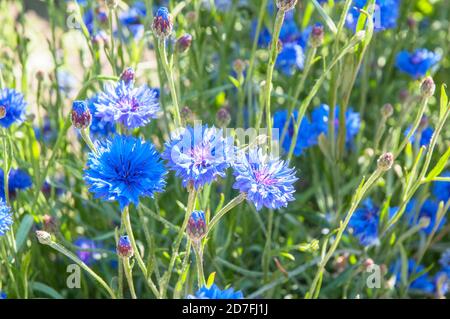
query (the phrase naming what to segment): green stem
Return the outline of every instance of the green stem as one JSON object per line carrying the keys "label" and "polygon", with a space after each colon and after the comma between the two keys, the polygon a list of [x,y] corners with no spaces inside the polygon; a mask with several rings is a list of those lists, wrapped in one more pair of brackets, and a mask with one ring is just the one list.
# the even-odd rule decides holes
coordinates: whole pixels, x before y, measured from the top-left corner
{"label": "green stem", "polygon": [[95,146],[90,137],[89,129],[80,129],[80,133],[83,139],[86,143],[90,150],[95,153],[98,154],[98,152]]}
{"label": "green stem", "polygon": [[270,209],[269,212],[267,228],[267,232],[266,241],[263,253],[263,273],[264,283],[268,283],[268,278],[270,262],[271,255],[272,237],[274,213],[273,209]]}
{"label": "green stem", "polygon": [[246,196],[244,193],[241,193],[233,199],[226,205],[217,212],[210,222],[208,226],[208,229],[206,234],[205,237],[209,236],[208,235],[220,220],[224,215],[238,205],[243,201],[245,200]]}
{"label": "green stem", "polygon": [[130,266],[129,258],[122,258],[123,265],[124,267],[124,271],[130,291],[132,298],[133,299],[137,299],[132,276],[132,270]]}
{"label": "green stem", "polygon": [[197,272],[197,276],[198,286],[199,288],[204,286],[206,281],[205,280],[203,265],[203,256],[202,245],[201,240],[196,242],[194,240],[193,245],[195,255]]}

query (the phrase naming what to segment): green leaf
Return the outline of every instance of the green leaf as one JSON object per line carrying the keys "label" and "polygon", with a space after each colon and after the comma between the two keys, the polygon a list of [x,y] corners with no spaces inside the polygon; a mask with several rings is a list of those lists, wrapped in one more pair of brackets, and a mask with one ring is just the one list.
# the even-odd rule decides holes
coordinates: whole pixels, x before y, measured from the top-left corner
{"label": "green leaf", "polygon": [[439,160],[435,167],[432,169],[426,178],[426,182],[430,182],[431,181],[441,173],[444,169],[450,157],[450,147],[449,147]]}
{"label": "green leaf", "polygon": [[281,252],[280,255],[284,257],[293,261],[295,261],[295,257],[291,254],[286,252]]}
{"label": "green leaf", "polygon": [[229,79],[236,88],[239,88],[240,87],[240,83],[237,79],[232,76],[229,76]]}
{"label": "green leaf", "polygon": [[337,28],[335,24],[328,14],[327,14],[323,8],[316,0],[312,0],[313,3],[316,9],[322,18],[324,19],[325,23],[330,30],[331,30],[333,34],[336,34],[337,32]]}
{"label": "green leaf", "polygon": [[41,292],[55,299],[64,299],[64,297],[55,290],[52,288],[43,283],[39,282],[32,282],[31,285],[31,289],[35,291]]}
{"label": "green leaf", "polygon": [[444,84],[442,84],[441,88],[440,105],[440,109],[439,118],[441,121],[444,116],[446,109],[448,106],[448,97],[445,90],[446,89],[446,85]]}
{"label": "green leaf", "polygon": [[206,286],[209,287],[211,287],[213,284],[215,280],[215,278],[216,272],[212,272],[209,276],[207,280]]}
{"label": "green leaf", "polygon": [[25,242],[28,236],[28,234],[34,222],[34,218],[30,215],[28,214],[23,217],[23,218],[17,232],[16,239],[16,243],[18,252]]}

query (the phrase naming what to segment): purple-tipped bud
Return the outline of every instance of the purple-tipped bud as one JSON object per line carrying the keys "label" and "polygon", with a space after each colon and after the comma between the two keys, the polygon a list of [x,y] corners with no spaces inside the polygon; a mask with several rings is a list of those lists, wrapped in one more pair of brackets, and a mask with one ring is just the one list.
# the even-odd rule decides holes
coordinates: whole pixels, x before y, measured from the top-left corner
{"label": "purple-tipped bud", "polygon": [[117,254],[121,257],[125,258],[129,258],[133,256],[134,255],[134,251],[132,247],[131,243],[128,236],[125,235],[120,237],[119,240],[117,247]]}
{"label": "purple-tipped bud", "polygon": [[190,34],[186,33],[177,39],[176,46],[176,48],[179,53],[183,53],[187,51],[190,47],[192,43],[192,37]]}
{"label": "purple-tipped bud", "polygon": [[205,217],[205,215],[203,211],[193,211],[190,216],[187,227],[186,231],[191,240],[195,241],[199,241],[200,240],[205,236],[207,231],[207,227]]}
{"label": "purple-tipped bud", "polygon": [[324,38],[324,29],[322,25],[318,24],[317,24],[313,26],[311,33],[311,46],[315,48],[319,47],[323,44]]}
{"label": "purple-tipped bud", "polygon": [[52,244],[52,241],[51,236],[48,232],[44,231],[37,230],[35,234],[39,242],[40,243],[44,245],[48,245]]}
{"label": "purple-tipped bud", "polygon": [[416,27],[417,23],[417,21],[412,17],[408,17],[407,20],[408,27],[411,29],[414,29]]}
{"label": "purple-tipped bud", "polygon": [[279,10],[281,10],[285,12],[290,10],[294,8],[297,2],[297,0],[277,0],[276,3],[277,6]]}
{"label": "purple-tipped bud", "polygon": [[2,119],[6,117],[6,107],[4,106],[0,106],[0,119]]}
{"label": "purple-tipped bud", "polygon": [[180,114],[182,119],[185,123],[189,123],[193,121],[194,117],[194,115],[192,111],[188,106],[185,106],[181,109]]}
{"label": "purple-tipped bud", "polygon": [[230,113],[226,107],[219,109],[216,115],[216,119],[218,126],[223,128],[228,126],[229,125],[231,121],[231,117]]}
{"label": "purple-tipped bud", "polygon": [[90,111],[86,102],[78,100],[73,102],[71,118],[72,118],[72,123],[75,128],[80,129],[85,129],[89,127],[92,121],[92,117]]}
{"label": "purple-tipped bud", "polygon": [[167,8],[165,7],[160,7],[157,11],[153,21],[152,28],[155,34],[158,38],[164,39],[170,36],[172,32],[173,26],[172,17]]}
{"label": "purple-tipped bud", "polygon": [[36,73],[36,79],[39,81],[43,81],[44,77],[44,72],[42,70],[38,70]]}
{"label": "purple-tipped bud", "polygon": [[240,59],[236,59],[233,63],[233,69],[238,75],[242,75],[244,73],[246,66],[246,62]]}
{"label": "purple-tipped bud", "polygon": [[387,119],[388,118],[392,116],[394,111],[392,104],[388,103],[382,106],[381,113],[383,117]]}
{"label": "purple-tipped bud", "polygon": [[383,154],[379,157],[379,158],[377,162],[378,167],[380,170],[387,171],[391,168],[394,162],[394,156],[392,153],[388,152]]}
{"label": "purple-tipped bud", "polygon": [[124,81],[126,85],[130,84],[133,84],[135,79],[135,72],[133,68],[129,67],[122,72],[122,73],[120,77],[120,80]]}
{"label": "purple-tipped bud", "polygon": [[429,98],[433,96],[435,92],[436,86],[433,80],[430,76],[427,76],[423,81],[421,85],[421,91],[422,97],[427,98]]}

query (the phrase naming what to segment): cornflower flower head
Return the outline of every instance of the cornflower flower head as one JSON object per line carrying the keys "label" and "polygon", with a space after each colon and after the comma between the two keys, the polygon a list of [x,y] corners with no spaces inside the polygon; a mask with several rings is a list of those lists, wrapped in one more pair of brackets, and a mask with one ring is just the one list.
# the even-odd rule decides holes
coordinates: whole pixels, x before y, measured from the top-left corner
{"label": "cornflower flower head", "polygon": [[160,155],[152,144],[141,139],[130,136],[117,135],[97,143],[97,152],[93,152],[89,153],[87,164],[87,168],[84,173],[84,178],[94,196],[106,200],[117,200],[122,210],[131,203],[138,205],[140,197],[153,197],[155,193],[163,191],[165,184],[164,176],[165,178],[166,171],[160,159]]}
{"label": "cornflower flower head", "polygon": [[173,19],[171,15],[166,7],[160,7],[157,11],[154,18],[152,26],[153,31],[158,38],[164,39],[170,36],[172,32],[173,28]]}
{"label": "cornflower flower head", "polygon": [[396,58],[396,67],[401,71],[411,76],[412,78],[417,79],[425,76],[427,72],[441,60],[441,55],[433,52],[426,49],[418,49],[413,52],[403,51],[399,52]]}
{"label": "cornflower flower head", "polygon": [[432,200],[428,199],[421,205],[417,200],[413,199],[406,206],[405,215],[410,225],[417,225],[422,218],[428,218],[429,222],[428,226],[420,230],[429,236],[435,227],[437,226],[436,231],[438,231],[442,228],[446,221],[445,217],[441,220],[440,224],[436,225],[437,222],[438,204]]}
{"label": "cornflower flower head", "polygon": [[[274,113],[274,121],[273,128],[278,130],[278,138],[281,140],[286,122],[289,121],[283,140],[282,147],[285,152],[289,152],[292,142],[293,137],[295,132],[295,128],[294,121],[296,121],[298,117],[298,112],[294,111],[291,115],[290,119],[287,118],[290,113],[286,110],[281,110]],[[314,128],[311,124],[307,117],[303,117],[302,121],[298,130],[297,142],[296,143],[293,154],[296,156],[303,154],[304,150],[318,144],[318,137]]]}
{"label": "cornflower flower head", "polygon": [[206,234],[207,230],[205,215],[206,214],[202,211],[197,210],[192,212],[189,218],[188,223],[186,229],[186,231],[189,237],[192,241],[196,242],[200,241]]}
{"label": "cornflower flower head", "polygon": [[[18,190],[24,190],[32,186],[32,181],[30,176],[24,171],[20,169],[11,169],[9,173],[8,182],[8,189],[10,197],[13,198]],[[0,167],[0,198],[5,199],[4,186],[4,172]]]}
{"label": "cornflower flower head", "polygon": [[149,88],[146,84],[136,88],[133,83],[121,80],[114,84],[106,84],[103,92],[98,95],[97,100],[94,104],[96,108],[95,116],[101,118],[104,122],[119,123],[129,129],[145,126],[153,119],[157,118],[157,114],[160,110],[159,99],[159,91]]}
{"label": "cornflower flower head", "polygon": [[246,156],[239,156],[237,160],[233,165],[233,173],[236,178],[233,188],[245,194],[248,200],[253,203],[258,211],[263,207],[271,209],[277,209],[281,207],[287,207],[289,201],[293,201],[295,190],[294,183],[298,180],[295,176],[295,169],[291,168],[284,162],[277,158],[264,154],[262,149],[251,148]]}
{"label": "cornflower flower head", "polygon": [[25,116],[27,105],[23,94],[13,89],[5,88],[0,90],[0,126],[4,128],[9,128],[13,124],[21,124],[25,120]]}
{"label": "cornflower flower head", "polygon": [[4,236],[9,230],[12,224],[13,224],[12,215],[9,208],[2,198],[0,198],[0,236]]}
{"label": "cornflower flower head", "polygon": [[88,129],[91,124],[92,120],[92,116],[87,104],[85,101],[74,101],[73,103],[71,117],[73,126],[78,129]]}
{"label": "cornflower flower head", "polygon": [[288,43],[283,45],[280,53],[278,54],[276,62],[276,67],[284,74],[288,76],[292,76],[296,70],[301,70],[304,68],[305,56],[302,48],[299,44],[295,43]]}
{"label": "cornflower flower head", "polygon": [[[437,181],[433,183],[433,193],[436,198],[440,201],[444,201],[444,203],[445,203],[450,200],[450,182],[446,181]],[[446,177],[450,177],[450,171],[447,171],[443,173],[439,176]]]}
{"label": "cornflower flower head", "polygon": [[0,291],[0,300],[3,299],[7,299],[7,294],[3,292]]}
{"label": "cornflower flower head", "polygon": [[[410,284],[408,288],[414,290],[428,294],[433,294],[436,289],[435,284],[433,280],[426,272],[424,274],[425,268],[423,265],[417,264],[414,259],[409,259],[407,267],[407,279],[415,278]],[[395,279],[395,284],[397,287],[401,285],[402,268],[402,264],[401,260],[397,260],[390,268],[390,272],[394,275]],[[418,276],[418,274],[422,274]]]}
{"label": "cornflower flower head", "polygon": [[[147,12],[145,3],[141,1],[135,1],[129,8],[129,9],[125,11],[120,13],[119,17],[120,23],[124,28],[117,32],[121,35],[124,35],[126,41],[129,37],[126,35],[130,34],[136,41],[142,38],[144,34],[144,21],[147,15]],[[125,30],[129,33],[127,34],[123,34]]]}
{"label": "cornflower flower head", "polygon": [[360,244],[364,246],[368,246],[377,245],[379,242],[378,234],[379,218],[379,208],[373,204],[372,199],[366,199],[363,203],[362,207],[358,208],[354,213],[350,220],[349,225],[353,235],[359,240]]}
{"label": "cornflower flower head", "polygon": [[[415,142],[419,143],[420,147],[424,146],[428,146],[434,133],[434,129],[431,127],[427,125],[426,127],[420,128],[410,137],[410,142],[414,144]],[[407,136],[411,130],[411,126],[405,130],[404,135]]]}
{"label": "cornflower flower head", "polygon": [[91,265],[102,258],[102,256],[100,252],[94,251],[100,248],[102,247],[94,241],[88,238],[84,237],[78,237],[73,243],[77,248],[76,254],[81,261],[88,265]]}
{"label": "cornflower flower head", "polygon": [[[391,29],[396,27],[400,12],[400,0],[377,0],[375,5],[374,20],[374,28],[376,32],[382,31],[387,29]],[[367,0],[355,0],[346,18],[346,26],[352,30],[356,30],[357,23],[361,13],[360,10],[364,8],[367,4]]]}
{"label": "cornflower flower head", "polygon": [[214,284],[209,287],[205,286],[201,287],[195,294],[196,295],[190,295],[189,294],[188,299],[243,299],[243,293],[240,291],[235,291],[234,288],[229,288],[225,290],[221,290],[216,284]]}
{"label": "cornflower flower head", "polygon": [[225,176],[225,171],[230,165],[230,161],[234,155],[234,149],[232,137],[223,137],[223,131],[214,127],[195,125],[194,127],[188,126],[177,131],[172,135],[171,140],[166,143],[162,157],[167,161],[169,168],[175,172],[177,176],[181,178],[183,186],[193,185],[196,189],[212,182],[218,178]]}
{"label": "cornflower flower head", "polygon": [[89,109],[92,116],[92,121],[89,130],[91,136],[102,137],[106,137],[116,131],[114,124],[110,122],[103,121],[101,117],[96,115],[97,113],[97,108],[96,104],[98,103],[98,95],[95,95],[86,101]]}

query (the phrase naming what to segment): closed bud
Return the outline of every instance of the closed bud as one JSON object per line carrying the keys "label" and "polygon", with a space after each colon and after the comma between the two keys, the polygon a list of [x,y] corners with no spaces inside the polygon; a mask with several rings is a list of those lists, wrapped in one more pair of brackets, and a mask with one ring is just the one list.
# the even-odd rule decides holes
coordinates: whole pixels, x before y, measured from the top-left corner
{"label": "closed bud", "polygon": [[230,124],[231,120],[231,116],[227,108],[224,107],[224,108],[219,109],[216,115],[216,119],[218,126],[223,128],[228,126]]}
{"label": "closed bud", "polygon": [[313,27],[311,31],[311,46],[315,48],[319,47],[323,44],[324,38],[324,29],[322,25],[318,24],[314,26]]}
{"label": "closed bud", "polygon": [[240,59],[236,59],[233,63],[233,69],[238,75],[242,75],[244,73],[246,66],[246,62]]}
{"label": "closed bud", "polygon": [[409,91],[406,89],[402,89],[399,94],[399,99],[401,103],[405,103],[409,97]]}
{"label": "closed bud", "polygon": [[179,53],[183,53],[187,51],[190,47],[192,43],[192,37],[190,34],[186,33],[177,39],[176,46],[176,48]]}
{"label": "closed bud", "polygon": [[6,107],[4,106],[0,106],[0,119],[2,119],[6,117]]}
{"label": "closed bud", "polygon": [[134,251],[128,236],[125,235],[120,237],[117,246],[117,253],[120,257],[125,258],[130,258],[134,255]]}
{"label": "closed bud", "polygon": [[58,222],[56,218],[56,217],[46,214],[45,214],[42,219],[42,222],[43,230],[49,233],[56,233],[56,232],[58,228]]}
{"label": "closed bud", "polygon": [[38,70],[36,73],[36,79],[39,81],[43,81],[44,77],[44,72],[42,70]]}
{"label": "closed bud", "polygon": [[294,8],[297,2],[297,0],[277,0],[276,3],[278,9],[285,12],[290,10]]}
{"label": "closed bud", "polygon": [[160,7],[157,11],[153,21],[152,27],[153,31],[158,38],[164,39],[170,36],[172,32],[173,28],[173,24],[172,17],[167,8],[165,7]]}
{"label": "closed bud", "polygon": [[205,215],[203,211],[193,211],[190,216],[189,219],[186,230],[189,237],[192,241],[197,242],[201,240],[206,234],[207,230]]}
{"label": "closed bud", "polygon": [[391,168],[394,162],[394,156],[391,152],[387,152],[387,153],[382,154],[379,158],[377,162],[378,167],[380,170],[387,171]]}
{"label": "closed bud", "polygon": [[421,91],[422,97],[427,98],[429,98],[433,96],[435,92],[436,87],[434,82],[432,78],[429,76],[423,80],[423,81],[421,85]]}
{"label": "closed bud", "polygon": [[133,68],[129,67],[128,66],[122,73],[120,77],[120,80],[125,82],[125,84],[133,84],[135,79],[135,72]]}
{"label": "closed bud", "polygon": [[87,129],[90,125],[92,121],[92,117],[87,104],[85,101],[81,101],[79,100],[73,102],[71,118],[72,118],[72,123],[75,128],[80,129]]}
{"label": "closed bud", "polygon": [[392,104],[388,103],[382,106],[381,113],[383,117],[387,119],[388,118],[392,116],[394,111]]}
{"label": "closed bud", "polygon": [[408,17],[407,22],[408,26],[410,29],[414,29],[415,28],[417,24],[416,20],[412,17]]}
{"label": "closed bud", "polygon": [[44,245],[50,245],[52,242],[50,233],[49,233],[45,231],[38,230],[35,234],[39,242],[40,243]]}
{"label": "closed bud", "polygon": [[182,119],[185,123],[189,123],[193,121],[194,115],[191,109],[187,106],[186,106],[182,108],[180,112],[180,115]]}

